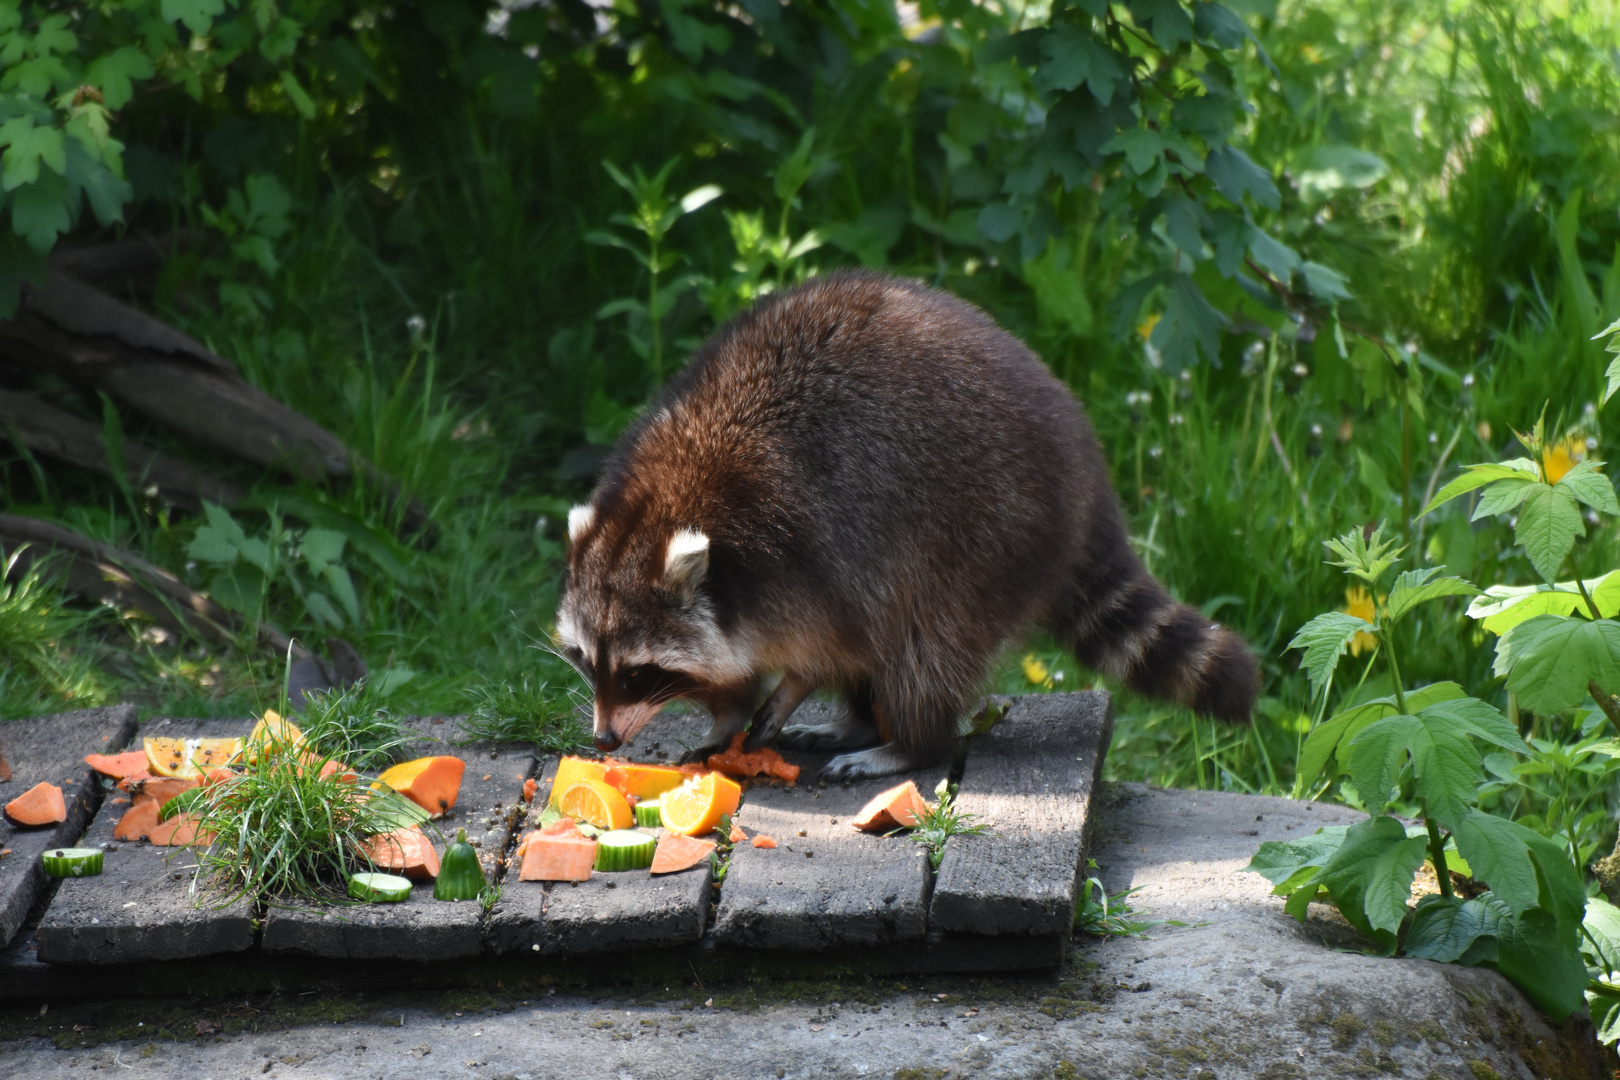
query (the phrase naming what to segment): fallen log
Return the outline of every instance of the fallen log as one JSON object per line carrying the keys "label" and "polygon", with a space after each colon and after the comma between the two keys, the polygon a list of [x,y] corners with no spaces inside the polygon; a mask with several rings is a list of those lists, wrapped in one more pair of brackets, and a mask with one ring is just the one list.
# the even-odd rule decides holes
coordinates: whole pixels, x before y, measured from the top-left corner
{"label": "fallen log", "polygon": [[[211,235],[202,229],[181,228],[154,235],[131,235],[119,240],[73,247],[61,247],[51,253],[50,266],[79,281],[116,293],[129,289],[142,294],[150,294],[154,289],[167,261],[175,255],[203,248],[210,244]],[[216,241],[220,238],[216,232],[211,238]]]}
{"label": "fallen log", "polygon": [[[50,406],[35,394],[10,391],[0,388],[0,437],[9,438],[33,453],[110,475],[113,470],[99,429],[96,424]],[[233,485],[191,465],[126,438],[122,449],[126,470],[126,480],[132,490],[147,492],[182,510],[198,512],[204,499],[223,505],[233,505],[241,496]]]}
{"label": "fallen log", "polygon": [[[217,645],[234,645],[247,627],[247,621],[184,583],[167,570],[129,552],[96,541],[54,523],[11,514],[0,514],[0,546],[11,552],[27,545],[18,559],[14,575],[38,563],[45,571],[62,575],[64,587],[74,593],[124,609],[136,609],[171,631],[193,634]],[[308,650],[269,624],[259,623],[252,628],[259,645],[276,657],[307,657]]]}

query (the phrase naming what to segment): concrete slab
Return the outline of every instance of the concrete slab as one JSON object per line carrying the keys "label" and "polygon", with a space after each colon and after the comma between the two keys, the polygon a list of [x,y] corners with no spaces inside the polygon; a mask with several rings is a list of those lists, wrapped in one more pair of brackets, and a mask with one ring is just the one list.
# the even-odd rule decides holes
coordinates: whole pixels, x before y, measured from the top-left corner
{"label": "concrete slab", "polygon": [[[483,953],[483,908],[478,901],[448,902],[433,899],[431,883],[416,885],[409,900],[397,904],[272,907],[265,916],[262,940],[264,951],[346,959],[452,960]],[[463,743],[459,717],[438,717],[416,722],[425,737],[400,754],[402,760],[425,756],[460,756],[467,764],[456,806],[435,824],[443,835],[434,842],[441,854],[458,827],[466,829],[469,840],[479,851],[488,882],[500,881],[510,834],[524,809],[521,799],[522,783],[532,775],[536,765],[530,746],[514,744]]]}
{"label": "concrete slab", "polygon": [[43,851],[74,844],[84,832],[102,796],[94,774],[83,759],[86,754],[120,751],[135,731],[136,710],[128,705],[69,712],[0,724],[0,753],[7,763],[11,779],[0,781],[0,804],[45,781],[62,787],[68,815],[63,822],[41,827],[18,828],[0,814],[0,943],[0,948],[12,940],[49,881],[39,861]]}
{"label": "concrete slab", "polygon": [[[815,950],[921,940],[927,934],[928,872],[926,851],[903,837],[867,834],[854,829],[849,822],[872,797],[910,778],[927,792],[947,773],[945,767],[847,784],[823,784],[813,781],[829,756],[793,753],[806,782],[794,787],[750,786],[737,820],[749,837],[763,833],[779,842],[776,849],[755,849],[748,840],[737,845],[730,858],[717,909],[714,936],[721,947],[787,950]],[[805,703],[796,715],[836,708],[826,703]]]}
{"label": "concrete slab", "polygon": [[[64,879],[37,929],[38,959],[45,962],[106,964],[194,957],[250,949],[255,939],[254,908],[241,898],[223,907],[198,906],[190,888],[198,870],[194,853],[188,848],[155,847],[144,841],[132,843],[115,840],[113,830],[129,805],[107,801],[96,816],[82,844],[105,848],[103,875],[94,878]],[[189,738],[246,736],[252,725],[248,720],[155,720],[142,726],[141,735]]]}
{"label": "concrete slab", "polygon": [[1089,804],[1112,733],[1111,702],[1106,692],[1022,696],[989,732],[970,739],[956,806],[989,827],[984,834],[955,836],[947,844],[933,892],[929,921],[936,930],[992,935],[1066,935],[1074,919],[1077,872],[1082,865],[1090,820]]}

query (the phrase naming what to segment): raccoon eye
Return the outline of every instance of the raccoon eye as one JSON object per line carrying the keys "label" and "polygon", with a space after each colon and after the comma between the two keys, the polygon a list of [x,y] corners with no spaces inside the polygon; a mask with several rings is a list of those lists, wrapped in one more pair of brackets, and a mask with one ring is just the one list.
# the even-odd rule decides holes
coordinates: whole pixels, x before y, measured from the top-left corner
{"label": "raccoon eye", "polygon": [[637,684],[645,681],[649,669],[639,666],[627,670],[621,676],[619,681],[621,691],[628,692],[636,688]]}

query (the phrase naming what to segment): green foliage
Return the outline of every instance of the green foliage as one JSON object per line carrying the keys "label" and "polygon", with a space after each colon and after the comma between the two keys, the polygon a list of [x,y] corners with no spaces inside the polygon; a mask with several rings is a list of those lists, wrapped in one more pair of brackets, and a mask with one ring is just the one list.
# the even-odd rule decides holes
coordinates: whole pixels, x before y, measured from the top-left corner
{"label": "green foliage", "polygon": [[384,705],[385,695],[371,691],[363,679],[355,686],[325,691],[307,691],[298,724],[304,736],[318,751],[358,769],[374,771],[383,769],[394,762],[419,734],[406,726]]}
{"label": "green foliage", "polygon": [[1117,936],[1134,937],[1145,937],[1148,930],[1160,925],[1185,926],[1177,920],[1144,920],[1137,917],[1129,902],[1130,897],[1141,887],[1127,889],[1110,896],[1096,872],[1098,868],[1096,860],[1087,858],[1088,874],[1084,880],[1080,899],[1077,905],[1074,926],[1078,932],[1104,938]]}
{"label": "green foliage", "polygon": [[249,537],[228,510],[208,502],[204,507],[208,523],[198,527],[186,552],[190,558],[214,568],[209,593],[221,605],[256,620],[266,617],[272,588],[285,588],[303,608],[304,620],[318,628],[339,628],[362,621],[355,585],[341,560],[348,538],[341,532],[316,527],[300,531],[287,529],[279,512],[269,511],[269,527],[262,536]]}
{"label": "green foliage", "polygon": [[466,693],[473,707],[462,728],[470,741],[503,742],[527,742],[546,753],[568,753],[590,744],[590,733],[577,717],[582,694],[573,686],[542,681],[535,683],[526,675],[517,685],[507,682],[470,688]]}
{"label": "green foliage", "polygon": [[75,699],[98,705],[108,692],[88,653],[87,630],[104,622],[101,610],[81,611],[69,607],[58,584],[48,577],[41,563],[25,559],[26,549],[19,549],[0,560],[0,700],[7,702],[3,714],[35,710]]}
{"label": "green foliage", "polygon": [[981,835],[987,831],[987,826],[975,820],[975,815],[959,811],[954,804],[959,789],[945,778],[935,788],[936,801],[914,826],[907,831],[907,838],[926,849],[931,869],[937,871],[944,856],[947,843],[952,836]]}

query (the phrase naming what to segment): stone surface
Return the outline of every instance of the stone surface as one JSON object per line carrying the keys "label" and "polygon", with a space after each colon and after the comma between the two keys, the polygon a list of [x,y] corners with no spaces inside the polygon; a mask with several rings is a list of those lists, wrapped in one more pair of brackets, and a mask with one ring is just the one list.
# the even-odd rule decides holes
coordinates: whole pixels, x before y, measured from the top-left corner
{"label": "stone surface", "polygon": [[123,747],[135,730],[136,710],[128,705],[76,711],[0,724],[0,751],[10,768],[10,781],[0,781],[0,804],[10,800],[44,781],[61,786],[67,808],[66,821],[48,826],[20,828],[0,814],[0,884],[0,948],[12,940],[48,881],[39,860],[42,853],[53,848],[73,845],[83,833],[102,795],[93,772],[83,759],[89,753],[115,752]]}
{"label": "stone surface", "polygon": [[[1073,946],[1070,969],[1058,975],[999,979],[933,977],[869,980],[853,965],[837,976],[779,986],[766,979],[726,984],[687,975],[629,987],[616,997],[534,985],[448,998],[439,989],[399,996],[255,998],[249,1012],[224,999],[174,1003],[55,1000],[44,1017],[31,1002],[0,1017],[0,1074],[66,1080],[97,1074],[175,1080],[266,1075],[358,1080],[397,1075],[526,1080],[811,1080],[959,1080],[1174,1078],[1178,1080],[1266,1080],[1401,1076],[1416,1080],[1592,1078],[1609,1076],[1590,1036],[1548,1024],[1495,972],[1359,955],[1343,927],[1319,912],[1304,927],[1289,918],[1264,879],[1240,871],[1261,840],[1292,838],[1324,824],[1354,820],[1347,810],[1281,800],[1122,786],[1099,793],[1096,855],[1110,891],[1140,886],[1130,900],[1138,918],[1182,921],[1187,926],[1158,925],[1142,938],[1085,939]],[[1003,938],[1013,948],[1031,939]]]}
{"label": "stone surface", "polygon": [[[447,960],[479,955],[483,950],[483,909],[477,901],[449,902],[434,900],[432,883],[417,883],[409,900],[395,904],[317,905],[270,909],[265,916],[262,945],[267,952],[288,952],[343,959]],[[457,828],[465,828],[470,842],[478,848],[488,881],[499,882],[504,871],[504,854],[513,828],[522,810],[522,783],[534,773],[535,761],[529,745],[461,744],[460,718],[439,717],[415,722],[425,737],[400,753],[401,761],[424,756],[458,756],[468,763],[455,808],[433,824],[443,834],[434,841],[441,854]]]}
{"label": "stone surface", "polygon": [[[944,767],[846,784],[821,785],[814,780],[828,756],[792,753],[791,760],[803,766],[801,785],[789,787],[759,785],[748,788],[738,820],[750,839],[761,832],[779,842],[776,849],[756,849],[746,840],[734,848],[720,895],[713,937],[723,947],[789,950],[813,950],[920,940],[927,934],[927,861],[924,849],[902,837],[863,833],[849,824],[870,798],[909,779],[927,793],[946,772]],[[822,703],[806,703],[797,715],[836,707]]]}
{"label": "stone surface", "polygon": [[1112,709],[1107,693],[1085,692],[1026,696],[1015,700],[1006,715],[987,733],[970,739],[956,807],[988,828],[983,835],[959,835],[948,841],[933,892],[929,922],[937,930],[982,934],[1067,935],[1075,912],[1077,871],[1081,868],[1090,820],[1088,806],[1112,732]]}
{"label": "stone surface", "polygon": [[[487,922],[487,944],[496,953],[576,954],[689,945],[703,936],[710,905],[710,872],[707,862],[684,872],[653,877],[645,872],[597,873],[582,883],[519,881],[519,862],[514,858],[506,869],[501,896]],[[685,747],[696,745],[708,724],[707,717],[691,712],[667,711],[656,718],[615,756],[644,763],[674,760]],[[535,800],[517,834],[536,828],[548,799],[558,760],[555,756],[542,763]]]}
{"label": "stone surface", "polygon": [[[48,963],[119,963],[180,958],[242,951],[251,947],[255,937],[253,907],[240,898],[224,907],[198,906],[190,891],[197,865],[194,853],[188,848],[154,847],[145,841],[131,843],[114,840],[113,830],[129,803],[109,797],[95,818],[82,846],[105,846],[104,871],[98,878],[64,879],[36,931],[39,959]],[[141,727],[140,735],[184,738],[246,736],[252,725],[247,720],[154,720]]]}

